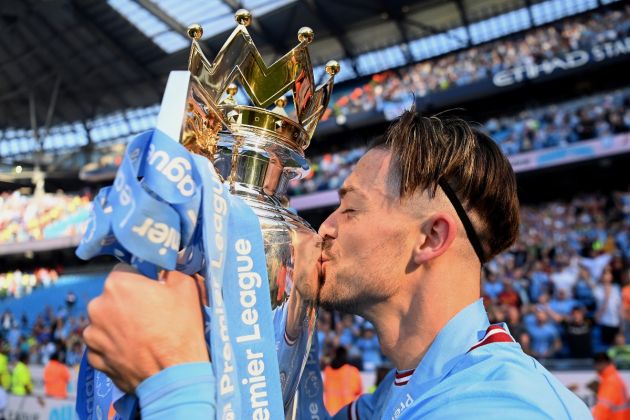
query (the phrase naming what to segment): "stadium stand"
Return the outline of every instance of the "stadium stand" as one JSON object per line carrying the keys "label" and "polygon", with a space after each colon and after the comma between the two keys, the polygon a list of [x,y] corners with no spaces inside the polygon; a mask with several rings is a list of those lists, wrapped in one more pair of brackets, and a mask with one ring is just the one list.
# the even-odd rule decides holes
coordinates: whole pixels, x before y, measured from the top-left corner
{"label": "stadium stand", "polygon": [[16,357],[21,352],[27,352],[31,357],[30,362],[34,364],[45,364],[53,351],[60,351],[71,358],[67,362],[71,365],[79,364],[82,348],[81,330],[87,325],[86,308],[89,301],[101,293],[106,275],[102,273],[61,275],[54,285],[34,289],[29,295],[0,300],[0,326],[4,342],[8,344],[12,357]]}
{"label": "stadium stand", "polygon": [[325,117],[346,115],[374,110],[384,111],[388,102],[402,102],[407,104],[411,101],[410,96],[423,97],[437,91],[442,91],[470,84],[485,79],[491,79],[502,71],[513,68],[541,65],[545,60],[550,60],[579,49],[589,49],[595,45],[611,41],[622,40],[621,53],[630,52],[630,44],[624,40],[630,33],[629,5],[625,10],[612,10],[604,12],[594,12],[575,18],[571,18],[540,28],[510,37],[446,55],[437,59],[423,61],[412,66],[375,74],[368,83],[354,88],[346,88],[349,93],[335,93],[333,101],[333,105]]}
{"label": "stadium stand", "polygon": [[[535,109],[525,109],[514,115],[498,116],[485,122],[481,127],[486,132],[500,145],[504,153],[510,156],[525,152],[547,148],[562,148],[580,141],[608,138],[616,134],[630,132],[630,88],[599,94],[562,103],[554,104]],[[335,189],[339,187],[351,170],[352,166],[364,153],[366,147],[358,147],[353,149],[336,153],[330,153],[311,159],[312,172],[305,181],[292,181],[290,193],[292,196]]]}
{"label": "stadium stand", "polygon": [[32,272],[24,272],[17,270],[4,273],[0,273],[0,299],[13,298],[18,299],[29,294],[36,288],[53,286],[57,283],[59,276],[56,270],[41,267]]}
{"label": "stadium stand", "polygon": [[0,216],[0,244],[13,243],[56,238],[64,236],[72,236],[80,233],[80,227],[87,219],[89,215],[91,196],[87,194],[79,195],[70,195],[60,191],[54,194],[45,194],[37,197],[25,195],[18,191],[0,193],[0,205],[2,209]]}

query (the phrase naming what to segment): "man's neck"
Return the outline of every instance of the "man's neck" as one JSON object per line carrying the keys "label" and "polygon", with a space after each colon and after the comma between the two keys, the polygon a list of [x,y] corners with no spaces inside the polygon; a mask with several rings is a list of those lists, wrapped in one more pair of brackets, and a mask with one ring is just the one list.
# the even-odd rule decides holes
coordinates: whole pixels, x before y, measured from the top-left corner
{"label": "man's neck", "polygon": [[383,354],[390,359],[398,371],[416,368],[443,327],[461,310],[478,299],[480,295],[479,286],[479,274],[465,277],[449,278],[445,276],[434,276],[434,278],[425,278],[420,281],[412,278],[406,279],[404,283],[409,285],[388,301],[372,306],[364,316],[375,326]]}

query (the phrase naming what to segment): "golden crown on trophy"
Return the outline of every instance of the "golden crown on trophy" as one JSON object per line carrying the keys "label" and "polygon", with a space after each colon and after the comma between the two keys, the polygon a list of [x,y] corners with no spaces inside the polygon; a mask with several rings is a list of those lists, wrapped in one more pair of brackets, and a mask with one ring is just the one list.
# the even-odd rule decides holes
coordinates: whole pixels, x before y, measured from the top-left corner
{"label": "golden crown on trophy", "polygon": [[[225,127],[234,136],[250,134],[284,143],[291,149],[304,150],[309,144],[316,127],[328,104],[331,94],[334,77],[340,70],[340,66],[334,59],[328,62],[325,67],[329,77],[325,83],[316,88],[308,47],[314,36],[312,28],[304,27],[298,31],[299,44],[271,65],[267,66],[246,29],[252,18],[249,11],[242,9],[235,12],[235,19],[238,25],[211,63],[206,57],[199,42],[204,30],[196,23],[188,28],[188,35],[192,41],[188,67],[192,79],[182,143],[191,150],[207,155],[213,155],[216,150],[217,132]],[[239,82],[252,101],[253,106],[237,104],[235,97],[238,88],[235,82]],[[296,117],[291,118],[284,109],[287,104],[286,94],[291,89]]]}

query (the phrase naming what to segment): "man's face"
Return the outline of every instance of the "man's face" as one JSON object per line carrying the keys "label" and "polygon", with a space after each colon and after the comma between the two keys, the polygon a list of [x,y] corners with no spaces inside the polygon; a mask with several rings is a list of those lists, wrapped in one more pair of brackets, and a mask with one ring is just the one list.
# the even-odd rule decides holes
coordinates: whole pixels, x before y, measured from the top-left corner
{"label": "man's face", "polygon": [[323,283],[320,292],[320,303],[325,307],[341,310],[350,313],[364,313],[364,309],[387,300],[399,291],[401,279],[411,264],[412,237],[419,229],[406,205],[402,204],[388,179],[390,156],[388,151],[373,149],[361,159],[340,190],[340,207],[326,219],[318,231],[324,239],[324,248],[322,252],[322,265]]}

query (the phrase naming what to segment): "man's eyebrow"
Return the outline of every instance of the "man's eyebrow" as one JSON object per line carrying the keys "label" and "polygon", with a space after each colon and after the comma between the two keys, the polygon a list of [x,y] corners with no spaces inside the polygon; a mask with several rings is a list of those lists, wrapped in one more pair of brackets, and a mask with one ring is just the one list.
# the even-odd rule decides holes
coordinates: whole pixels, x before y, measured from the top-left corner
{"label": "man's eyebrow", "polygon": [[364,197],[364,194],[359,190],[352,186],[342,186],[338,191],[339,199],[343,199],[348,193],[353,192],[357,194],[362,197]]}

